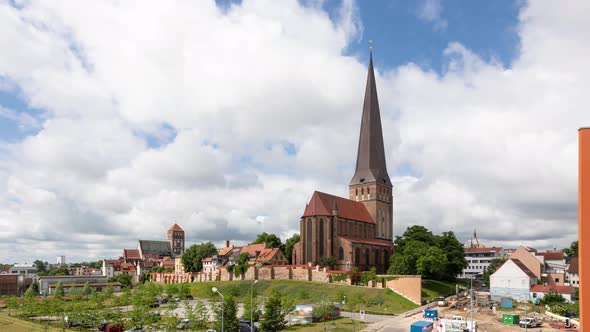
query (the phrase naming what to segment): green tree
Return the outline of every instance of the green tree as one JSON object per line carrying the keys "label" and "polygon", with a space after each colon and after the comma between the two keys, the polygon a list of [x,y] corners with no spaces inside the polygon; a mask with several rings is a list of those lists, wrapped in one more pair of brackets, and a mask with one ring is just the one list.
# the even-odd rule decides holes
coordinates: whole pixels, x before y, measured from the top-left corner
{"label": "green tree", "polygon": [[86,282],[83,287],[81,292],[83,296],[87,297],[91,295],[92,294],[92,290],[88,282]]}
{"label": "green tree", "polygon": [[416,269],[419,274],[428,278],[434,278],[439,271],[444,271],[444,268],[447,263],[447,259],[443,251],[439,248],[434,246],[430,246],[416,261]]}
{"label": "green tree", "polygon": [[578,257],[578,242],[577,240],[572,242],[569,248],[567,248],[563,249],[564,253],[569,257],[567,258],[574,257]]}
{"label": "green tree", "polygon": [[564,297],[560,294],[556,292],[551,292],[544,295],[540,302],[541,305],[549,305],[551,306],[555,304],[561,303],[565,303],[566,301]]}
{"label": "green tree", "polygon": [[274,332],[284,330],[288,322],[285,320],[285,316],[291,312],[294,307],[292,302],[288,299],[278,290],[274,290],[266,302],[264,308],[264,319],[261,323],[262,331]]}
{"label": "green tree", "polygon": [[413,240],[402,240],[403,245],[398,246],[395,253],[390,258],[390,266],[388,270],[388,274],[399,274],[414,275],[418,274],[417,269],[417,260],[428,250],[429,246],[426,242],[411,239]]}
{"label": "green tree", "polygon": [[127,274],[121,274],[109,279],[109,282],[119,282],[122,286],[124,288],[131,288],[132,284],[131,283],[131,276]]}
{"label": "green tree", "polygon": [[24,297],[30,299],[30,298],[34,298],[36,294],[35,293],[33,286],[34,285],[31,285],[24,294]]}
{"label": "green tree", "polygon": [[58,298],[60,298],[64,296],[65,294],[62,283],[60,282],[58,282],[54,290],[54,296]]}
{"label": "green tree", "polygon": [[372,268],[368,271],[362,272],[360,279],[360,283],[364,285],[368,285],[369,282],[375,280],[376,280],[376,268],[374,267],[370,267]]}
{"label": "green tree", "polygon": [[215,246],[210,242],[206,243],[196,244],[186,249],[182,256],[182,263],[186,272],[197,272],[201,271],[202,267],[202,258],[209,257],[217,253]]}
{"label": "green tree", "polygon": [[204,302],[199,301],[193,307],[189,306],[185,306],[190,310],[187,310],[187,317],[191,322],[191,328],[199,330],[203,329],[207,326],[209,318],[209,311],[204,303]]}
{"label": "green tree", "polygon": [[239,332],[239,321],[237,317],[237,305],[233,297],[234,296],[226,296],[222,304],[215,305],[214,311],[216,319],[215,322],[215,330],[222,331],[222,305],[223,307],[223,330],[229,332]]}
{"label": "green tree", "polygon": [[294,247],[296,243],[300,242],[300,234],[296,233],[286,240],[284,248],[284,252],[289,262],[289,264],[292,264],[292,255]]}
{"label": "green tree", "polygon": [[335,265],[336,261],[334,257],[321,257],[319,260],[319,265],[323,267],[327,267],[331,268]]}
{"label": "green tree", "polygon": [[257,290],[253,289],[251,296],[246,296],[244,303],[243,315],[242,319],[245,320],[250,321],[251,317],[254,322],[259,321],[261,314],[260,303],[258,298],[258,294]]}
{"label": "green tree", "polygon": [[281,241],[279,237],[274,234],[269,234],[265,232],[264,232],[260,234],[259,234],[253,244],[258,244],[265,243],[267,248],[280,248],[282,252],[283,250],[284,252],[284,246]]}
{"label": "green tree", "polygon": [[238,262],[233,268],[234,272],[234,275],[237,277],[246,272],[250,266],[249,261],[249,255],[246,253],[241,253],[239,257]]}
{"label": "green tree", "polygon": [[40,260],[35,260],[33,263],[33,264],[37,269],[38,272],[45,272],[47,264]]}
{"label": "green tree", "polygon": [[491,261],[489,266],[484,270],[483,275],[483,279],[486,284],[486,285],[490,286],[490,276],[501,266],[507,261],[507,258],[496,258]]}
{"label": "green tree", "polygon": [[438,275],[438,279],[454,281],[458,275],[460,275],[465,268],[469,265],[464,257],[464,246],[456,237],[453,231],[449,231],[447,232],[443,232],[441,236],[437,236],[435,239],[436,246],[442,250],[446,258],[446,263]]}

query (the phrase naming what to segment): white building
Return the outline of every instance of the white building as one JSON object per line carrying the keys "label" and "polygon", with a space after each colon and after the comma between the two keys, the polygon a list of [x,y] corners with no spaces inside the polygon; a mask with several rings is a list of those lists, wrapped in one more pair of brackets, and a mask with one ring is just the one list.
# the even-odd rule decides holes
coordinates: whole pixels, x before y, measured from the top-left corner
{"label": "white building", "polygon": [[66,256],[64,255],[59,255],[61,256],[57,256],[57,265],[65,265],[66,263]]}
{"label": "white building", "polygon": [[9,273],[11,274],[15,274],[24,275],[26,279],[27,278],[36,277],[38,270],[34,265],[24,264],[15,264],[14,266],[9,269]]}
{"label": "white building", "polygon": [[499,301],[503,298],[510,298],[517,301],[526,301],[529,299],[531,286],[536,285],[537,281],[535,274],[526,267],[522,262],[517,259],[509,259],[494,273],[490,277],[490,294],[493,301]]}
{"label": "white building", "polygon": [[566,278],[565,276],[566,285],[569,285],[575,287],[579,287],[579,280],[578,261],[578,257],[573,257],[570,261],[568,267],[566,271]]}
{"label": "white building", "polygon": [[475,230],[473,236],[469,243],[464,247],[464,257],[467,261],[468,265],[458,277],[466,279],[473,277],[483,276],[484,272],[494,259],[504,257],[505,254],[503,249],[499,247],[486,247],[482,244],[480,244]]}

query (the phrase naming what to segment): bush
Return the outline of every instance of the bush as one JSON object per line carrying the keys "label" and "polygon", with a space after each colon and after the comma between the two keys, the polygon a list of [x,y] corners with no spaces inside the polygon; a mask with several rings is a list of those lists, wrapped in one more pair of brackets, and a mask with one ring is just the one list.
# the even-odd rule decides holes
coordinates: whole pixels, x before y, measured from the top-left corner
{"label": "bush", "polygon": [[547,294],[540,300],[540,304],[543,305],[561,303],[565,303],[566,301],[564,297],[560,294],[556,292],[551,292]]}

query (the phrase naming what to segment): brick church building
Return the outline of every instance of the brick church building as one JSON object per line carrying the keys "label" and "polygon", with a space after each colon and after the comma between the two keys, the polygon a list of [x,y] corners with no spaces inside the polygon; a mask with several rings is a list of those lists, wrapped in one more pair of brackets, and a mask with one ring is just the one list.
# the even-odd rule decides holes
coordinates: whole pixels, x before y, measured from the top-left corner
{"label": "brick church building", "polygon": [[392,184],[387,171],[379,107],[371,53],[363,107],[355,173],[349,185],[349,199],[315,191],[312,196],[300,220],[300,231],[301,241],[294,246],[293,257],[293,264],[317,264],[321,258],[333,257],[336,261],[334,268],[338,270],[350,270],[356,266],[360,270],[367,270],[375,266],[378,273],[383,273],[387,270],[389,258],[393,249]]}

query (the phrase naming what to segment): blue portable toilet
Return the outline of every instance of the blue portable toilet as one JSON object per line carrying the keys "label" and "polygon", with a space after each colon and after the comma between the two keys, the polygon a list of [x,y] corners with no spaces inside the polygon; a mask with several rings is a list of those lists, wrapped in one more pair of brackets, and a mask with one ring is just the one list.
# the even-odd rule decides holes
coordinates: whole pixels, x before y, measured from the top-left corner
{"label": "blue portable toilet", "polygon": [[510,298],[502,298],[501,301],[500,307],[503,308],[513,308],[513,300]]}
{"label": "blue portable toilet", "polygon": [[424,312],[424,318],[431,319],[433,320],[437,318],[438,317],[438,313],[437,309],[426,309]]}
{"label": "blue portable toilet", "polygon": [[431,332],[433,329],[433,322],[425,321],[417,321],[411,324],[410,332],[424,332],[426,331]]}

